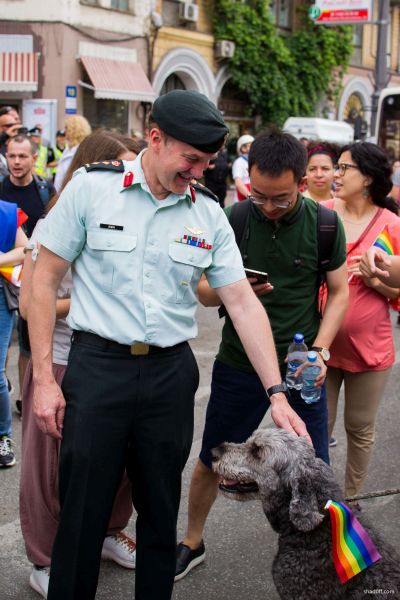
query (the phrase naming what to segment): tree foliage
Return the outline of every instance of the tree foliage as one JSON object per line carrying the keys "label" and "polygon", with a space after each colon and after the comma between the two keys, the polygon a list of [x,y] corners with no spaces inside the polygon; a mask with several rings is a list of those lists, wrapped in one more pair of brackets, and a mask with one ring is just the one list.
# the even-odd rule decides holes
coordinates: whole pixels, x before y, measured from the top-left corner
{"label": "tree foliage", "polygon": [[317,105],[327,96],[331,101],[336,99],[340,90],[342,77],[348,66],[352,51],[352,35],[350,27],[327,27],[314,24],[307,14],[307,7],[303,7],[299,16],[300,28],[291,36],[280,35],[279,31],[271,19],[268,0],[215,0],[214,11],[214,33],[216,39],[227,39],[235,42],[235,54],[229,64],[231,79],[238,89],[247,93],[249,100],[249,114],[259,114],[263,121],[282,124],[288,116],[309,116],[315,114]]}

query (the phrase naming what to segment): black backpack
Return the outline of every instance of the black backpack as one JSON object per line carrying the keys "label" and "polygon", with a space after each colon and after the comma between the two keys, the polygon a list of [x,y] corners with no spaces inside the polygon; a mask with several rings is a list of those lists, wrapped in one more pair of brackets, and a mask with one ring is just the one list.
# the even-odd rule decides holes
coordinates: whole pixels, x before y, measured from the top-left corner
{"label": "black backpack", "polygon": [[[319,285],[324,284],[326,277],[326,272],[330,264],[338,227],[338,217],[336,212],[317,203],[317,232],[318,254],[318,277]],[[233,204],[229,217],[229,221],[235,235],[236,242],[239,248],[244,237],[249,235],[249,225],[250,211],[252,206],[250,200],[246,200],[241,202]],[[220,318],[226,315],[225,307],[221,306],[219,310]]]}

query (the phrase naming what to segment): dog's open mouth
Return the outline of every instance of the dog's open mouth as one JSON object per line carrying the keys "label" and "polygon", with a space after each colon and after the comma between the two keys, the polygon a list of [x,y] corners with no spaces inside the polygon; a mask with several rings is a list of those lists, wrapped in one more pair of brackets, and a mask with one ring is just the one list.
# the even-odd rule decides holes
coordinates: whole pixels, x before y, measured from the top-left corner
{"label": "dog's open mouth", "polygon": [[253,494],[258,492],[259,490],[257,483],[254,481],[243,481],[232,479],[227,479],[221,478],[219,485],[219,489],[225,493],[236,494]]}

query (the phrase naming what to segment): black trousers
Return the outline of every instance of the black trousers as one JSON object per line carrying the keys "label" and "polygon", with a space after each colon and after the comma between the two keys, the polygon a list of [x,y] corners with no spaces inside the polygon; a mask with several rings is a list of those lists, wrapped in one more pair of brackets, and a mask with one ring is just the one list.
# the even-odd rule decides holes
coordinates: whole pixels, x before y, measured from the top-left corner
{"label": "black trousers", "polygon": [[133,485],[133,502],[138,514],[136,528],[137,537],[135,593],[136,600],[169,600],[172,592],[175,570],[176,540],[176,526],[181,490],[181,473],[188,458],[192,442],[194,397],[199,381],[198,367],[188,343],[159,354],[136,356],[101,350],[86,344],[73,342],[63,385],[63,391],[67,401],[59,468],[61,514],[59,527],[53,550],[48,600],[91,600],[95,598],[103,543],[116,492],[125,466]]}

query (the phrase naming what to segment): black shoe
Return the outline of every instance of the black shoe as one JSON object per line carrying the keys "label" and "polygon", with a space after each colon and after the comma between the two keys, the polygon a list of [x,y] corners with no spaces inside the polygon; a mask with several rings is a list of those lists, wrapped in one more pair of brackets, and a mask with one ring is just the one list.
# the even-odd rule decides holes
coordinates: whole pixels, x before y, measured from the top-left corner
{"label": "black shoe", "polygon": [[21,418],[22,416],[22,403],[21,399],[17,399],[15,403],[16,407],[16,411]]}
{"label": "black shoe", "polygon": [[175,581],[178,581],[187,575],[189,571],[201,563],[205,560],[205,548],[203,540],[200,545],[197,549],[193,550],[189,547],[182,543],[178,544],[177,548],[176,557],[176,564]]}
{"label": "black shoe", "polygon": [[224,492],[235,494],[251,494],[258,493],[259,489],[256,482],[243,483],[237,482],[232,484],[220,483],[219,485],[219,489]]}

